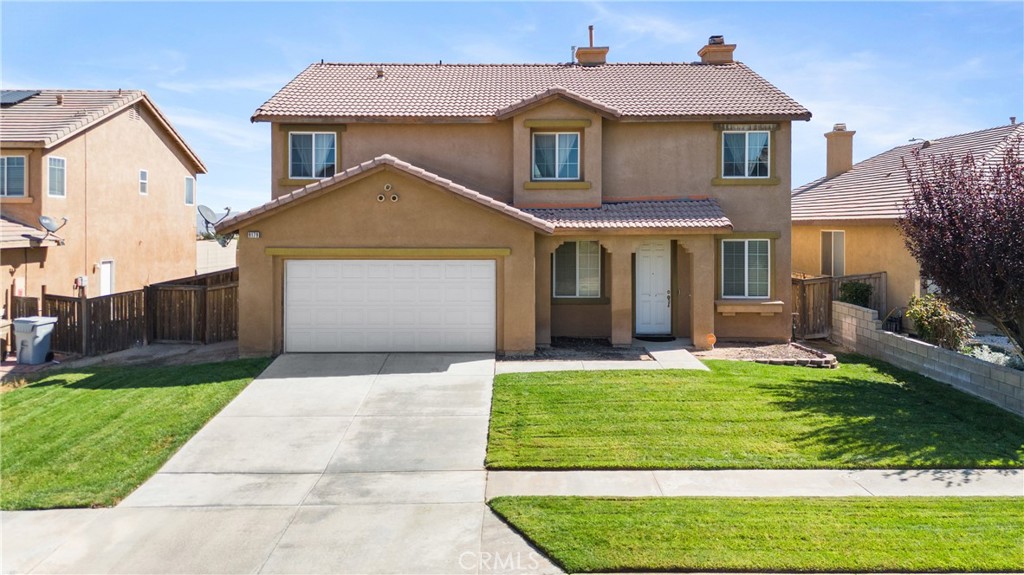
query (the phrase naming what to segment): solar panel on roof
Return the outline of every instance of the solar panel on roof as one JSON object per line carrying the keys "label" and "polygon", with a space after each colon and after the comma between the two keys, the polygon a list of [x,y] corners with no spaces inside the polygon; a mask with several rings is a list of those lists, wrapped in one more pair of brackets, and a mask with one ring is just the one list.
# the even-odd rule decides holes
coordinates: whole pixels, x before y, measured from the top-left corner
{"label": "solar panel on roof", "polygon": [[6,107],[14,105],[34,96],[38,95],[41,92],[37,90],[3,90],[0,94],[0,105]]}

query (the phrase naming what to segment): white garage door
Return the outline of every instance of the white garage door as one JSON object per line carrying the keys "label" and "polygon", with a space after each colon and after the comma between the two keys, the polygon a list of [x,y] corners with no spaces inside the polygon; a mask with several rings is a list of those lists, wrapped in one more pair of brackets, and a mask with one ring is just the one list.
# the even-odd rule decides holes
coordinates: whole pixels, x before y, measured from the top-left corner
{"label": "white garage door", "polygon": [[495,262],[491,260],[292,260],[285,263],[285,352],[427,351],[494,351],[496,318]]}

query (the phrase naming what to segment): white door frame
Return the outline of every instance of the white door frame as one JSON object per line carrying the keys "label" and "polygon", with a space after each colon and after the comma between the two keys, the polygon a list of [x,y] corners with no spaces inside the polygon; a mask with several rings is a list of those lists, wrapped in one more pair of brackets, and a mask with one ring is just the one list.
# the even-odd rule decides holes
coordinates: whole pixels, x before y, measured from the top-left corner
{"label": "white door frame", "polygon": [[636,257],[634,309],[635,327],[637,335],[672,335],[671,252],[671,240],[650,240],[637,246]]}

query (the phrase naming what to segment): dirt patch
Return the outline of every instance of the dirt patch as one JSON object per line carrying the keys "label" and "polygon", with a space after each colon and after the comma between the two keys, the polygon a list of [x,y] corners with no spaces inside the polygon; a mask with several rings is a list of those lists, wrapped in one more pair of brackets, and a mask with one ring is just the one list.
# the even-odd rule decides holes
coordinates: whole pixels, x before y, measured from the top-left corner
{"label": "dirt patch", "polygon": [[654,361],[643,347],[613,347],[607,339],[556,337],[552,339],[551,347],[538,348],[533,355],[502,354],[498,356],[498,361],[541,361],[564,360],[586,361],[607,360],[627,360]]}
{"label": "dirt patch", "polygon": [[721,359],[744,360],[750,361],[762,359],[815,359],[819,357],[813,353],[788,344],[729,343],[719,343],[711,350],[692,352],[695,357],[707,359]]}

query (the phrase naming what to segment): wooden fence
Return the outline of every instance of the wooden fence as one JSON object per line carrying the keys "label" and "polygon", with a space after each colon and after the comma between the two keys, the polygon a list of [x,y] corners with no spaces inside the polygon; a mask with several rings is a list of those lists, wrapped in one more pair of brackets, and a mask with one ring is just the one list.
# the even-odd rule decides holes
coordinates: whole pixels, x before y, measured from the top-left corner
{"label": "wooden fence", "polygon": [[841,284],[852,282],[863,282],[872,286],[872,293],[869,302],[869,307],[879,312],[879,317],[885,317],[888,313],[886,298],[887,283],[886,272],[833,277],[809,276],[805,274],[794,274],[792,279],[794,320],[794,336],[799,339],[812,339],[828,337],[831,331],[832,301],[839,296]]}
{"label": "wooden fence", "polygon": [[51,349],[58,352],[88,355],[97,355],[121,350],[155,341],[168,342],[211,343],[237,339],[237,268],[153,285],[143,289],[92,298],[82,298],[42,294],[42,315],[59,318],[51,335]]}
{"label": "wooden fence", "polygon": [[12,308],[11,313],[8,317],[14,318],[35,316],[39,314],[40,309],[39,304],[39,298],[31,297],[26,297],[12,296],[11,300]]}

